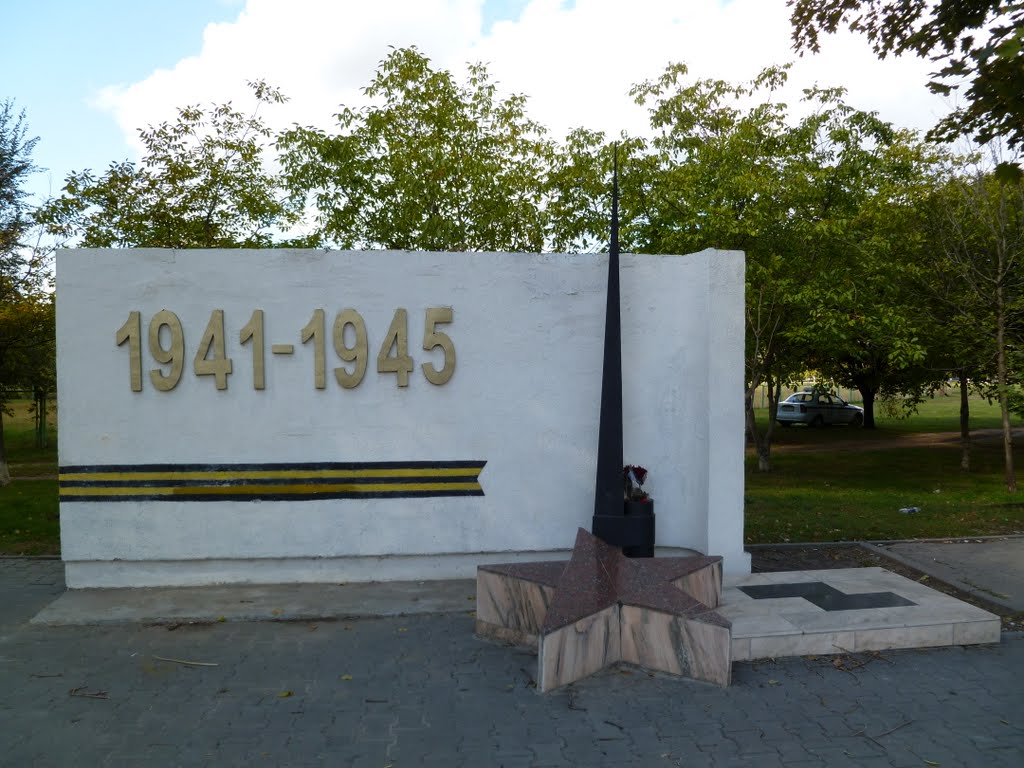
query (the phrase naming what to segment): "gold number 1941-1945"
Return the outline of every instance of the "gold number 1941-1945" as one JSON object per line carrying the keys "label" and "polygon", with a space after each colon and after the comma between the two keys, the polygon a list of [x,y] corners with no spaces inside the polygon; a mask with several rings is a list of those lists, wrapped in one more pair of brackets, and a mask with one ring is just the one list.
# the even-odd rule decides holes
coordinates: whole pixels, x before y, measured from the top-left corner
{"label": "gold number 1941-1945", "polygon": [[[150,357],[160,366],[149,371],[150,383],[159,391],[173,390],[180,380],[184,366],[185,342],[182,325],[176,314],[164,308],[152,316],[148,329],[148,349]],[[364,319],[355,309],[347,308],[335,315],[331,338],[335,353],[342,364],[333,369],[335,380],[343,389],[357,388],[365,376],[369,355],[368,333]],[[212,312],[193,358],[194,375],[212,377],[218,390],[228,389],[228,378],[233,372],[233,363],[226,353],[224,311],[217,309]],[[420,364],[423,375],[432,385],[443,385],[451,379],[456,367],[456,351],[451,337],[437,327],[453,323],[453,308],[433,307],[425,310],[422,348],[427,352],[441,349],[444,361],[439,369],[430,361]],[[408,349],[408,311],[398,307],[376,355],[378,374],[395,373],[397,387],[407,387],[414,364]],[[266,358],[263,310],[257,308],[239,332],[239,344],[250,346],[252,354],[253,388],[262,391],[266,386]],[[115,333],[116,345],[128,344],[130,388],[137,392],[143,389],[142,364],[142,319],[139,311],[131,311],[127,320]],[[313,344],[313,384],[316,389],[326,389],[326,322],[324,310],[317,308],[298,336],[303,345]],[[274,355],[293,355],[296,348],[291,344],[274,344],[271,348]]]}

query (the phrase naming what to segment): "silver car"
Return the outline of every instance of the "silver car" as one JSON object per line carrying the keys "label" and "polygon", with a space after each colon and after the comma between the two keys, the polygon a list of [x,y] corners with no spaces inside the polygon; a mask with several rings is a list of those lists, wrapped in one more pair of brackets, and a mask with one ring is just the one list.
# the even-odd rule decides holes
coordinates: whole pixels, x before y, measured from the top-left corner
{"label": "silver car", "polygon": [[837,395],[819,391],[804,391],[796,393],[779,403],[776,413],[776,421],[783,427],[788,427],[793,424],[800,423],[815,427],[831,424],[849,424],[855,426],[862,426],[864,419],[862,407],[849,404]]}

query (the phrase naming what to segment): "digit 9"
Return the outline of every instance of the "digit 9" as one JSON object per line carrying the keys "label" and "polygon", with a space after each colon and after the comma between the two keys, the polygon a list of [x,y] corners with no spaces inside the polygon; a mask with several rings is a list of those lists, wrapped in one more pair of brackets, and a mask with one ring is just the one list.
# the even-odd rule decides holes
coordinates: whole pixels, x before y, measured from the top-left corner
{"label": "digit 9", "polygon": [[[339,384],[344,388],[348,389],[355,388],[362,380],[367,369],[368,347],[367,332],[364,320],[356,310],[349,308],[337,314],[333,328],[333,343],[336,354],[343,362],[354,363],[354,370],[350,372],[344,367],[339,367],[334,369],[335,376]],[[345,328],[350,325],[354,331],[354,346],[347,346],[345,338]]]}
{"label": "digit 9", "polygon": [[[169,391],[176,386],[182,374],[184,358],[184,337],[181,323],[176,314],[164,308],[153,316],[149,325],[148,337],[150,354],[157,363],[170,366],[168,373],[156,368],[150,370],[150,379],[156,390]],[[161,343],[161,330],[167,326],[170,344],[166,349]]]}

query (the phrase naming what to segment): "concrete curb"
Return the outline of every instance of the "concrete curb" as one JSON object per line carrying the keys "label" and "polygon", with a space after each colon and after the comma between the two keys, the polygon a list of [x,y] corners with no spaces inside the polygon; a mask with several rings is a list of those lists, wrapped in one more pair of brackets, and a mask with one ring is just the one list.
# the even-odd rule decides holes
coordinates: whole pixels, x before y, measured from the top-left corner
{"label": "concrete curb", "polygon": [[80,589],[66,591],[31,619],[31,624],[51,626],[124,624],[175,624],[262,621],[317,621],[427,614],[457,613],[475,610],[475,581],[462,580],[333,584],[228,585],[199,587],[151,588]]}
{"label": "concrete curb", "polygon": [[[886,545],[865,542],[863,546],[870,551],[906,566],[922,572],[935,580],[949,585],[986,603],[1014,612],[1022,611],[1019,602],[1022,574],[1017,570],[1007,571],[1016,575],[1016,580],[1011,583],[1011,590],[1004,595],[990,588],[993,583],[983,575],[983,570],[979,572],[978,579],[976,583],[958,577],[948,563],[943,563],[936,558],[936,563],[930,562],[925,558],[899,552]],[[976,538],[958,538],[934,542],[938,544],[984,544],[985,542]],[[920,544],[929,542],[911,541],[909,542],[893,542],[893,544]],[[1018,604],[1012,602],[1014,592],[1018,595]],[[1006,537],[1005,541],[1016,540],[1021,537]],[[989,587],[984,586],[988,581]]]}
{"label": "concrete curb", "polygon": [[925,573],[932,579],[948,584],[963,592],[990,603],[995,602],[992,596],[980,591],[975,587],[947,576],[940,576],[927,568],[927,564],[903,556],[886,548],[880,544],[865,542],[861,545],[880,556],[888,558],[903,565]]}

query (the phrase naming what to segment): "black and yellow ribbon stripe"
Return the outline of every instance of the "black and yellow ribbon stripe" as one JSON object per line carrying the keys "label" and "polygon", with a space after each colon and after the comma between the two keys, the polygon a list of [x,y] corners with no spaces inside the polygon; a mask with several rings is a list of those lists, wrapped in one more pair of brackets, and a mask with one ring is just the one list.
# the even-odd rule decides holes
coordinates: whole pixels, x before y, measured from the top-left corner
{"label": "black and yellow ribbon stripe", "polygon": [[487,461],[443,461],[439,462],[388,462],[228,464],[69,465],[61,467],[59,473],[60,501],[258,501],[373,498],[402,498],[485,495],[478,479]]}

